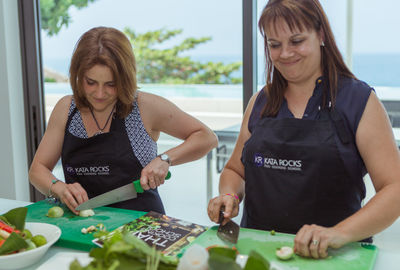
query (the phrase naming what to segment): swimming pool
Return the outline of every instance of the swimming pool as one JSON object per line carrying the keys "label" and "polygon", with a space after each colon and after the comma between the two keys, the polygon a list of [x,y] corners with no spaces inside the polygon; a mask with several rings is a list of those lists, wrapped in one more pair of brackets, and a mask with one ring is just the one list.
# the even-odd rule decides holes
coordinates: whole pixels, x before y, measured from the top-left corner
{"label": "swimming pool", "polygon": [[[151,93],[165,97],[174,97],[211,98],[242,99],[243,86],[240,84],[223,84],[219,85],[213,84],[182,85],[153,84],[140,84],[139,86],[141,91],[143,91]],[[69,83],[45,83],[45,94],[61,94],[65,95],[72,94],[72,91]]]}

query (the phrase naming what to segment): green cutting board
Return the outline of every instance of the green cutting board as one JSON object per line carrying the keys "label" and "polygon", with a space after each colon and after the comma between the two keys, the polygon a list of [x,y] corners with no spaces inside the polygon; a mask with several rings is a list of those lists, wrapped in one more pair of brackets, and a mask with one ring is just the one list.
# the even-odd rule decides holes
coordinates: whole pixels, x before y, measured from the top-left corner
{"label": "green cutting board", "polygon": [[[267,231],[249,229],[241,228],[238,241],[236,248],[240,254],[249,254],[251,250],[255,250],[279,268],[283,270],[336,270],[340,269],[351,270],[373,270],[378,250],[376,246],[369,244],[362,244],[358,242],[349,244],[339,249],[328,249],[329,258],[317,260],[308,258],[304,258],[296,255],[291,260],[285,261],[281,261],[275,256],[276,249],[285,246],[293,246],[294,235],[279,233],[272,235]],[[219,239],[216,234],[219,227],[215,226],[199,236],[192,244],[198,244],[204,247],[208,247],[214,245],[226,245],[226,243]]]}
{"label": "green cutting board", "polygon": [[60,238],[57,242],[56,245],[64,247],[86,251],[87,251],[96,246],[91,242],[94,238],[92,233],[86,234],[81,233],[81,228],[86,228],[92,225],[96,226],[97,224],[101,223],[105,225],[106,230],[111,231],[122,225],[123,225],[145,214],[146,212],[107,207],[101,207],[94,209],[96,215],[89,217],[83,217],[77,216],[70,211],[66,206],[62,206],[64,213],[63,217],[57,218],[50,218],[46,216],[48,209],[55,206],[44,200],[27,206],[28,210],[26,221],[29,222],[39,222],[57,225],[61,229],[62,233]]}

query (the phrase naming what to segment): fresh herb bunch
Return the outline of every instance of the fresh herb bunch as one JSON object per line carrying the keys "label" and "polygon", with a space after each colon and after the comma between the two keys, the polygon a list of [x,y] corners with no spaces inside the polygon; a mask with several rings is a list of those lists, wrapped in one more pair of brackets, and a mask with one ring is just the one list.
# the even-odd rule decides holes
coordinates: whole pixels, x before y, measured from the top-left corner
{"label": "fresh herb bunch", "polygon": [[107,238],[103,244],[103,248],[93,248],[89,255],[95,259],[88,265],[84,267],[75,259],[70,265],[70,270],[94,270],[107,269],[112,270],[127,269],[150,270],[175,270],[178,263],[178,258],[165,256],[153,247],[148,246],[145,242],[128,233],[117,231],[113,233],[111,237]]}

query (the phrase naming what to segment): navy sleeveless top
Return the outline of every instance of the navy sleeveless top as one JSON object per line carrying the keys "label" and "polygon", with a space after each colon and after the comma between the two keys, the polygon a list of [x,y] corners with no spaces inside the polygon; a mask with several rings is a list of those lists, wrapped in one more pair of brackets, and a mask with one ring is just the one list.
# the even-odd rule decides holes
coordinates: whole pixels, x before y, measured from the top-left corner
{"label": "navy sleeveless top", "polygon": [[[365,165],[356,146],[355,137],[359,122],[361,118],[371,92],[374,89],[362,81],[346,77],[339,77],[335,108],[344,121],[347,133],[351,135],[351,143],[344,145],[337,134],[335,138],[339,152],[348,172],[352,178],[357,180],[361,196],[361,201],[365,196],[366,191],[363,178],[367,172]],[[302,119],[307,119],[314,120],[318,118],[319,114],[319,107],[321,103],[323,94],[323,86],[322,82],[323,78],[321,76],[316,82],[313,94],[310,98],[308,102]],[[267,101],[264,89],[259,92],[249,119],[248,128],[251,134],[260,118],[262,111]],[[285,99],[276,117],[277,119],[288,118],[294,118],[288,107]]]}

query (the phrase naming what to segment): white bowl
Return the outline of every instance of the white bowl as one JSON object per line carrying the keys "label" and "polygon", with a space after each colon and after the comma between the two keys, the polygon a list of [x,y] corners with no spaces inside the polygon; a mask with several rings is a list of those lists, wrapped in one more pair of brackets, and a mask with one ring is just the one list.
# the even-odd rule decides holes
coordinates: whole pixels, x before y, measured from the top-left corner
{"label": "white bowl", "polygon": [[44,245],[34,249],[14,254],[8,255],[4,255],[0,256],[0,269],[20,269],[26,267],[35,263],[39,261],[44,255],[51,246],[58,240],[61,235],[61,229],[57,226],[50,224],[45,223],[41,223],[27,222],[25,226],[26,229],[30,230],[33,236],[40,234],[44,236],[47,240],[47,243]]}

